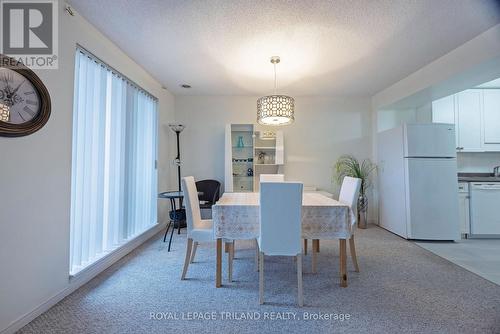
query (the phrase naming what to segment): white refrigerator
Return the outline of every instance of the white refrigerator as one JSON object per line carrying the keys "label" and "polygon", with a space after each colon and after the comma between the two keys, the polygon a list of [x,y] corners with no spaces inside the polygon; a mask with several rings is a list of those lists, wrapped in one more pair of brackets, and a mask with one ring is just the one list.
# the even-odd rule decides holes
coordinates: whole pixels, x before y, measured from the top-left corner
{"label": "white refrigerator", "polygon": [[378,174],[379,222],[380,226],[407,239],[426,240],[456,240],[460,239],[458,211],[458,185],[455,143],[455,130],[453,124],[420,123],[418,124],[405,124],[399,127],[382,132],[378,134]]}

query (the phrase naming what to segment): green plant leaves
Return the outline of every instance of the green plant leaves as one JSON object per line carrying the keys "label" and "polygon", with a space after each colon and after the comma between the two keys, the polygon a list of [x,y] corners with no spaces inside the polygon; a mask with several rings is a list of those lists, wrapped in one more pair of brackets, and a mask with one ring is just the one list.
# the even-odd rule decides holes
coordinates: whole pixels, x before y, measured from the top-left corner
{"label": "green plant leaves", "polygon": [[338,184],[342,184],[343,178],[347,176],[358,178],[362,180],[361,190],[360,191],[363,196],[366,190],[371,187],[372,183],[370,178],[370,174],[376,170],[377,166],[369,159],[365,159],[360,163],[354,156],[350,155],[342,155],[337,161],[334,166],[336,177]]}

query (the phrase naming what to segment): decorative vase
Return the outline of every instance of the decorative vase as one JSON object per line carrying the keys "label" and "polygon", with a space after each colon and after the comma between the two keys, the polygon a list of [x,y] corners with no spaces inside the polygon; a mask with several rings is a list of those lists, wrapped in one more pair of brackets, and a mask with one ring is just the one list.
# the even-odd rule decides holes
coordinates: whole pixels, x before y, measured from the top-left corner
{"label": "decorative vase", "polygon": [[367,228],[367,219],[368,203],[368,199],[364,194],[360,194],[358,198],[358,228],[365,229]]}
{"label": "decorative vase", "polygon": [[244,146],[243,137],[241,136],[238,137],[237,148],[243,148]]}
{"label": "decorative vase", "polygon": [[258,162],[259,164],[263,164],[265,163],[265,159],[266,155],[265,153],[261,151],[260,153],[259,151],[258,158]]}

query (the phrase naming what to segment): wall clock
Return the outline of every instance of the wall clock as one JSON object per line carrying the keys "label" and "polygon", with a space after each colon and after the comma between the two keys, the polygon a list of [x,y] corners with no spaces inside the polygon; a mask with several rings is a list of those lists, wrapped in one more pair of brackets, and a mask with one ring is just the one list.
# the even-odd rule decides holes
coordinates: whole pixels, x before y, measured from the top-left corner
{"label": "wall clock", "polygon": [[30,69],[20,64],[15,60],[9,57],[0,54],[0,136],[13,137],[17,137],[29,135],[37,131],[45,125],[49,119],[51,108],[51,103],[50,96],[47,89],[38,76]]}

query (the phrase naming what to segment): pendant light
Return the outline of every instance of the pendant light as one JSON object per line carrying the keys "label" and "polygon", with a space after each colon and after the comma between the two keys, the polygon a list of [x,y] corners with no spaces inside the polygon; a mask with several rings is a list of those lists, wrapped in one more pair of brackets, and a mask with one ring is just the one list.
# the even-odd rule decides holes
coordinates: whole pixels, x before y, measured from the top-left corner
{"label": "pendant light", "polygon": [[294,99],[289,96],[277,94],[277,87],[276,66],[280,61],[280,56],[273,56],[270,60],[274,67],[274,94],[262,97],[257,100],[257,119],[258,123],[263,125],[278,126],[290,124],[294,122]]}

